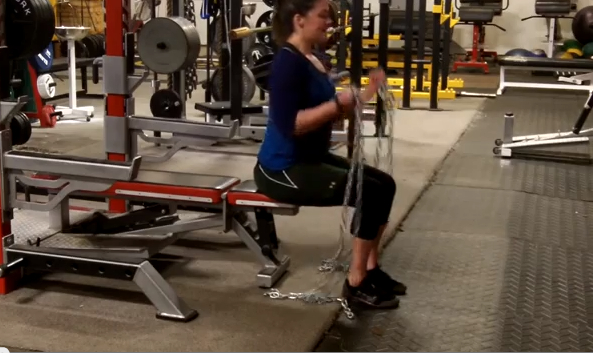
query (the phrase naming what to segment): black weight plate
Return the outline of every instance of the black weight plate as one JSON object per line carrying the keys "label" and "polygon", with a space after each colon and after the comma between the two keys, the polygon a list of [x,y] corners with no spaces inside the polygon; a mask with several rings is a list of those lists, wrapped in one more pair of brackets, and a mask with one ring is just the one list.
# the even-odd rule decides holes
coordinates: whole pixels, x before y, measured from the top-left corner
{"label": "black weight plate", "polygon": [[28,118],[26,114],[21,112],[19,115],[20,115],[22,124],[21,125],[23,128],[22,133],[23,131],[23,135],[21,137],[20,145],[24,145],[28,142],[32,135],[32,127],[30,119]]}
{"label": "black weight plate", "polygon": [[49,0],[45,0],[45,4],[44,8],[46,9],[46,20],[44,28],[44,30],[47,35],[47,37],[43,40],[49,40],[48,44],[52,42],[55,32],[55,24],[56,20],[55,16],[55,12],[53,7]]}
{"label": "black weight plate", "polygon": [[9,1],[5,2],[6,6],[6,19],[5,23],[6,29],[6,42],[9,50],[11,59],[25,58],[36,54],[31,52],[33,41],[36,35],[38,25],[36,1],[32,0],[25,0],[21,1]]}
{"label": "black weight plate", "polygon": [[96,53],[97,49],[96,50],[97,45],[97,41],[94,39],[94,35],[89,35],[83,39],[83,43],[86,44],[88,57],[92,58],[96,57]]}
{"label": "black weight plate", "polygon": [[100,51],[101,53],[101,41],[98,35],[92,35],[91,40],[92,40],[94,45],[93,48],[93,52],[91,57],[97,57],[101,56]]}
{"label": "black weight plate", "polygon": [[183,113],[183,109],[182,102],[180,97],[175,91],[167,89],[162,89],[157,91],[151,96],[150,103],[150,108],[151,112],[154,117],[167,118],[177,119],[181,118]]}
{"label": "black weight plate", "polygon": [[17,114],[12,117],[10,121],[11,139],[12,146],[14,146],[19,145],[20,139],[20,137],[22,133],[21,128],[21,124],[19,116],[19,114]]}
{"label": "black weight plate", "polygon": [[97,34],[97,37],[99,42],[99,46],[98,50],[99,55],[97,56],[101,56],[105,55],[105,38],[104,34]]}
{"label": "black weight plate", "polygon": [[25,143],[29,140],[31,132],[31,126],[29,120],[26,116],[23,119],[22,113],[17,113],[12,117],[10,124],[12,143],[13,146],[17,145],[21,145]]}
{"label": "black weight plate", "polygon": [[[258,28],[263,27],[267,27],[272,26],[272,19],[274,12],[271,10],[265,12],[257,19],[255,27]],[[273,45],[272,31],[266,31],[262,32],[258,32],[256,35],[258,42],[267,46],[270,47]]]}
{"label": "black weight plate", "polygon": [[94,53],[95,49],[94,50],[95,44],[95,43],[92,38],[92,36],[88,36],[81,39],[80,42],[86,47],[89,57],[94,57]]}
{"label": "black weight plate", "polygon": [[98,36],[98,35],[95,34],[91,36],[94,46],[93,47],[93,52],[92,57],[99,57],[100,55],[100,50],[101,42]]}
{"label": "black weight plate", "polygon": [[75,42],[75,57],[78,58],[87,58],[88,56],[88,49],[84,43],[79,40],[78,40],[76,41]]}
{"label": "black weight plate", "polygon": [[245,55],[245,60],[247,64],[250,68],[254,66],[257,60],[261,59],[265,55],[273,53],[272,49],[261,43],[256,43],[251,46]]}
{"label": "black weight plate", "polygon": [[255,61],[255,65],[254,74],[256,85],[261,89],[267,92],[269,91],[269,78],[270,68],[275,54],[271,53],[265,55],[259,59]]}
{"label": "black weight plate", "polygon": [[48,0],[37,0],[36,3],[37,4],[40,17],[35,38],[34,43],[31,49],[36,53],[39,53],[49,46],[52,41],[55,30],[55,18],[52,5],[50,4]]}

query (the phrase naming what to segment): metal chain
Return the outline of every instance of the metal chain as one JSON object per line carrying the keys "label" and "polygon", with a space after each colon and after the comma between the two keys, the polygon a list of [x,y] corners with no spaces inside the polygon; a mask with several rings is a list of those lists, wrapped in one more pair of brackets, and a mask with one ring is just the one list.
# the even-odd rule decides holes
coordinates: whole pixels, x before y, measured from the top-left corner
{"label": "metal chain", "polygon": [[[364,154],[363,121],[362,117],[363,103],[357,98],[354,114],[354,140],[353,152],[343,201],[342,218],[340,226],[338,250],[332,258],[324,260],[318,268],[319,272],[328,274],[333,273],[347,273],[349,268],[347,256],[348,257],[352,251],[345,251],[345,244],[351,232],[346,230],[350,223],[352,234],[357,234],[359,230],[361,217],[363,175],[365,158]],[[388,140],[386,154],[382,156],[384,149],[382,142],[383,136],[378,134],[374,163],[376,167],[385,164],[385,171],[392,175],[393,169],[393,140],[392,136],[396,107],[396,102],[387,85],[383,84],[377,93],[381,97],[384,107],[384,113],[381,119],[382,126],[386,126],[388,130]],[[327,304],[336,302],[340,303],[342,309],[348,319],[356,318],[346,299],[318,293],[316,292],[321,286],[309,292],[284,294],[274,288],[263,295],[273,299],[298,300],[312,304]],[[350,202],[355,181],[356,200],[351,224],[349,221]],[[359,97],[357,88],[351,86],[355,97]],[[387,162],[382,164],[383,156]]]}
{"label": "metal chain", "polygon": [[[192,98],[192,93],[198,86],[197,62],[195,62],[185,70],[185,91],[186,99]],[[194,1],[190,0],[186,0],[184,3],[184,17],[191,22],[196,26],[195,8]]]}

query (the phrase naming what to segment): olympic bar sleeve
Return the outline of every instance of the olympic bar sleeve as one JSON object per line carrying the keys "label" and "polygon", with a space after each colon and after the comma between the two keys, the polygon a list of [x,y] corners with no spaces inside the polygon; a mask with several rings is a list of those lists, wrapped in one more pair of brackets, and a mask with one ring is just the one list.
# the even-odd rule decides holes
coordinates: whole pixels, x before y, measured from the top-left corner
{"label": "olympic bar sleeve", "polygon": [[297,114],[300,110],[305,109],[305,103],[307,99],[307,77],[310,73],[307,69],[307,59],[302,55],[285,48],[278,51],[273,60],[269,81],[270,92],[269,95],[269,118],[284,136],[290,138],[293,136]]}

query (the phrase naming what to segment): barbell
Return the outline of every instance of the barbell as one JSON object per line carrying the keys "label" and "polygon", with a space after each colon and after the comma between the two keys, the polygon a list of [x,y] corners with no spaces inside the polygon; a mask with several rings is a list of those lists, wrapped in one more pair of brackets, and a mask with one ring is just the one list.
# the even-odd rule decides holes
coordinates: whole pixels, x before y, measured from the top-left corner
{"label": "barbell", "polygon": [[[255,34],[266,32],[270,32],[272,29],[271,25],[266,27],[253,28],[245,27],[241,27],[233,29],[229,32],[229,36],[231,40],[242,39]],[[330,35],[337,33],[343,30],[352,27],[350,26],[337,26],[335,27],[331,27],[326,30],[327,34]]]}

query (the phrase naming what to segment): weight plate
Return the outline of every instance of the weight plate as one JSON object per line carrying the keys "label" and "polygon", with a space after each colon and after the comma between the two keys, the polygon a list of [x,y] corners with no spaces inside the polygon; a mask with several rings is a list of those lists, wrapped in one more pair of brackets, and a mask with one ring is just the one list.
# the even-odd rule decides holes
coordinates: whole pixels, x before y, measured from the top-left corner
{"label": "weight plate", "polygon": [[[48,0],[37,0],[35,3],[40,17],[38,20],[39,22],[36,27],[35,37],[29,50],[31,50],[31,56],[41,52],[51,44],[55,30],[55,17],[52,5],[50,4]],[[19,0],[18,2],[23,2]]]}
{"label": "weight plate", "polygon": [[[249,68],[244,65],[242,68],[242,77],[243,91],[242,100],[245,102],[250,102],[253,98],[255,94],[256,90],[256,84],[254,76]],[[216,101],[222,101],[223,93],[223,71],[221,68],[217,68],[213,73],[211,79],[211,88],[212,98]]]}
{"label": "weight plate", "polygon": [[97,56],[101,56],[105,55],[105,35],[103,34],[99,34],[98,33],[97,38],[99,42],[99,55]]}
{"label": "weight plate", "polygon": [[245,55],[244,57],[247,64],[250,68],[254,66],[256,61],[263,57],[265,55],[269,54],[273,54],[273,53],[272,49],[263,44],[259,43],[255,43],[248,51]]}
{"label": "weight plate", "polygon": [[[221,16],[217,16],[212,22],[210,31],[213,33],[212,48],[215,54],[220,55],[222,44],[227,40],[228,36],[223,36],[221,30],[222,25],[219,23]],[[256,39],[252,34],[242,39],[242,53],[245,54],[254,43],[255,43]],[[250,24],[245,17],[243,17],[241,27],[246,27],[251,28]]]}
{"label": "weight plate", "polygon": [[5,23],[6,29],[10,28],[10,31],[6,31],[6,42],[9,50],[11,59],[16,59],[35,55],[35,52],[31,53],[30,49],[36,34],[36,30],[39,23],[38,21],[41,17],[37,10],[36,0],[25,0],[23,1],[6,1],[6,21]]}
{"label": "weight plate", "polygon": [[50,71],[52,67],[53,63],[54,53],[53,47],[53,43],[50,43],[50,45],[40,53],[33,57],[29,61],[36,71],[37,73]]}
{"label": "weight plate", "polygon": [[154,117],[167,118],[173,118],[178,119],[182,117],[183,111],[183,104],[179,95],[175,91],[167,89],[162,89],[157,91],[151,96],[150,103],[150,108],[151,112]]}
{"label": "weight plate", "polygon": [[91,39],[92,39],[94,45],[93,50],[93,54],[94,55],[90,56],[95,58],[101,56],[101,48],[102,44],[99,35],[93,35]]}
{"label": "weight plate", "polygon": [[25,113],[21,112],[17,115],[19,115],[21,119],[22,134],[20,137],[20,145],[24,145],[28,142],[32,135],[32,127],[31,122],[27,115]]}
{"label": "weight plate", "polygon": [[45,7],[44,5],[45,11],[45,20],[42,27],[38,29],[44,31],[42,32],[47,34],[47,37],[42,40],[47,41],[48,45],[52,44],[53,39],[55,32],[55,25],[56,21],[54,8],[50,0],[39,0],[44,1]]}
{"label": "weight plate", "polygon": [[11,118],[10,122],[11,138],[11,142],[12,146],[16,146],[20,144],[20,137],[22,134],[22,129],[21,125],[20,114],[18,113]]}
{"label": "weight plate", "polygon": [[80,41],[85,47],[87,51],[88,56],[91,57],[95,57],[95,49],[96,43],[93,39],[92,36],[87,36],[83,38]]}
{"label": "weight plate", "polygon": [[49,99],[54,97],[56,89],[54,80],[50,74],[43,74],[37,77],[37,89],[42,99]]}
{"label": "weight plate", "polygon": [[255,67],[257,67],[258,74],[255,78],[255,82],[258,87],[263,90],[267,92],[269,91],[269,80],[270,66],[272,65],[274,54],[270,53],[265,55],[259,59],[255,63]]}
{"label": "weight plate", "polygon": [[[256,24],[256,28],[267,27],[272,27],[272,20],[274,12],[271,10],[265,12],[257,19]],[[259,32],[255,35],[260,43],[265,45],[271,48],[273,44],[272,31],[265,31],[263,32]]]}
{"label": "weight plate", "polygon": [[53,106],[49,105],[45,105],[39,112],[39,119],[41,127],[53,127],[56,125],[57,121],[57,115],[55,115],[55,110]]}
{"label": "weight plate", "polygon": [[30,121],[28,117],[23,113],[16,113],[12,118],[10,122],[11,136],[13,146],[26,144],[30,138],[32,133],[32,129]]}
{"label": "weight plate", "polygon": [[138,35],[138,39],[137,46],[139,55],[145,66],[156,73],[169,74],[183,69],[196,62],[200,49],[200,40],[197,28],[189,21],[181,17],[161,17],[152,19],[145,24]]}

